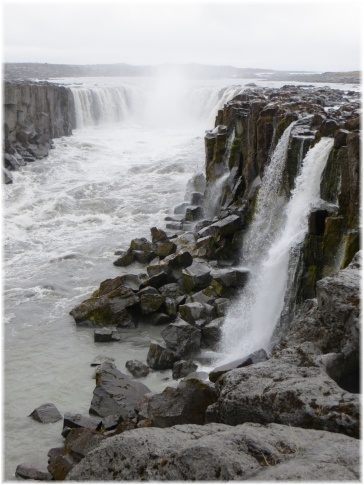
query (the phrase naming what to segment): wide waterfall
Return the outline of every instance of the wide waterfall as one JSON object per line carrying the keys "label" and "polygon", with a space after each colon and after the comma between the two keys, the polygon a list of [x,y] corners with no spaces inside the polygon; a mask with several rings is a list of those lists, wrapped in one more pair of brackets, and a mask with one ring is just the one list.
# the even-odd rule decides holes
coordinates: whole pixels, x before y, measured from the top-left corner
{"label": "wide waterfall", "polygon": [[287,128],[276,147],[270,164],[264,174],[257,202],[258,207],[252,224],[243,242],[242,255],[244,264],[250,271],[250,279],[236,302],[229,309],[223,329],[223,337],[220,347],[222,354],[226,355],[222,362],[234,360],[262,348],[268,350],[273,333],[282,312],[287,284],[288,270],[291,252],[301,244],[307,231],[307,217],[311,207],[320,201],[320,182],[322,173],[333,145],[333,139],[323,138],[319,143],[309,150],[303,162],[301,172],[297,178],[289,201],[278,194],[292,125]]}
{"label": "wide waterfall", "polygon": [[134,86],[116,86],[110,87],[98,86],[94,87],[72,86],[72,91],[75,105],[76,117],[76,124],[77,128],[108,123],[116,123],[127,120],[139,114],[145,102],[146,96],[142,90]]}

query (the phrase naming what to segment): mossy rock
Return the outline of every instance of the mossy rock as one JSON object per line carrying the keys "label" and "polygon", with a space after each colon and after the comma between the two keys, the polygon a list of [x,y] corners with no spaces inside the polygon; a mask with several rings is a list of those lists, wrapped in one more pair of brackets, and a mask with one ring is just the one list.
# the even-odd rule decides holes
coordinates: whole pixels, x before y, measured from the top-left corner
{"label": "mossy rock", "polygon": [[345,251],[341,269],[345,268],[349,265],[352,260],[354,256],[360,249],[361,244],[360,243],[360,234],[359,230],[355,231],[351,231],[344,236],[345,247]]}

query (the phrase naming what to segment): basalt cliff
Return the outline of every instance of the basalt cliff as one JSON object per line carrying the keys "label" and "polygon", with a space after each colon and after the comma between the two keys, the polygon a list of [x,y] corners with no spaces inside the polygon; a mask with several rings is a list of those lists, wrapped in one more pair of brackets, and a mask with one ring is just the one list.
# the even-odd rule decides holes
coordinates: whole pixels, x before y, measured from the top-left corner
{"label": "basalt cliff", "polygon": [[[120,276],[102,282],[90,297],[71,310],[76,325],[95,327],[95,341],[113,341],[122,348],[118,331],[147,323],[162,326],[163,342],[151,342],[145,362],[127,361],[128,374],[116,369],[112,362],[99,362],[89,416],[65,414],[63,422],[64,446],[50,450],[48,470],[42,473],[20,464],[17,476],[61,480],[327,480],[357,480],[360,475],[359,455],[360,405],[359,401],[361,252],[360,247],[360,103],[356,93],[323,88],[285,86],[280,89],[251,87],[228,103],[217,114],[215,128],[205,134],[206,174],[196,174],[187,187],[186,200],[175,207],[164,228],[151,228],[151,238],[132,239],[129,248],[117,248],[115,266],[120,267]],[[282,200],[290,198],[307,152],[326,138],[331,140],[329,156],[320,181],[320,204],[310,208],[304,240],[289,257],[295,261],[287,286],[284,307],[268,348],[259,348],[235,361],[206,373],[198,372],[196,363],[201,349],[218,350],[230,303],[243,292],[250,278],[249,269],[241,267],[246,236],[259,208],[259,192],[276,148],[284,133],[289,137],[277,193]],[[177,387],[168,387],[161,393],[154,393],[138,381],[139,377],[159,369],[171,369],[173,379],[179,380]]]}
{"label": "basalt cliff", "polygon": [[49,151],[52,147],[52,139],[73,134],[71,129],[75,127],[75,112],[73,99],[71,91],[66,87],[47,82],[12,81],[4,83],[3,134],[4,159],[3,164],[3,175],[5,183],[12,183],[11,171],[18,170],[22,166],[47,156]]}

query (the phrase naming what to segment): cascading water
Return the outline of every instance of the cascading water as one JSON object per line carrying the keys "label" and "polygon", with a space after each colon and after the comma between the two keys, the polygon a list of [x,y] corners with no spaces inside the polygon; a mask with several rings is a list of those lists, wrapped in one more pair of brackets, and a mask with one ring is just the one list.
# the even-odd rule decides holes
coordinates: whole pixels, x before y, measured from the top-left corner
{"label": "cascading water", "polygon": [[223,336],[220,349],[223,354],[229,354],[221,358],[220,363],[227,362],[243,356],[262,348],[269,350],[269,343],[283,308],[289,268],[290,253],[302,243],[307,230],[307,219],[310,207],[320,201],[320,182],[322,173],[333,145],[333,139],[324,138],[309,151],[304,159],[301,174],[296,178],[295,188],[288,203],[277,195],[285,160],[291,126],[284,133],[275,150],[271,162],[264,175],[258,199],[258,209],[250,230],[243,243],[243,252],[244,262],[251,272],[249,280],[238,300],[231,308],[227,315],[223,330]]}
{"label": "cascading water", "polygon": [[121,121],[129,120],[133,117],[140,115],[142,108],[145,103],[146,96],[144,91],[133,86],[94,86],[92,87],[78,86],[71,87],[75,105],[77,128],[108,123],[117,123]]}

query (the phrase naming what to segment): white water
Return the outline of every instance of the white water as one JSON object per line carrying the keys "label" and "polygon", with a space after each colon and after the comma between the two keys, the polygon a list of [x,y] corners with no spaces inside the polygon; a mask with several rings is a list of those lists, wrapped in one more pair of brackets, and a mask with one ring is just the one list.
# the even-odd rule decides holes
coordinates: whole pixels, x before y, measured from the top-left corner
{"label": "white water", "polygon": [[[217,109],[236,92],[236,87],[223,89],[230,81],[206,81],[197,84],[165,80],[161,83],[147,79],[83,78],[56,81],[71,84],[76,91],[78,127],[72,136],[55,140],[55,147],[47,158],[28,165],[18,172],[13,173],[15,184],[4,186],[3,266],[5,282],[4,293],[4,466],[4,479],[12,479],[17,465],[22,462],[47,464],[47,452],[51,447],[60,446],[62,422],[49,425],[41,425],[27,417],[40,403],[53,402],[63,415],[67,411],[87,414],[94,386],[90,364],[96,355],[105,354],[114,357],[118,368],[125,372],[125,362],[132,358],[145,360],[151,338],[160,338],[160,328],[142,327],[126,333],[122,342],[111,344],[94,344],[92,329],[77,328],[68,312],[96,289],[102,280],[120,275],[122,270],[113,266],[114,250],[126,248],[133,237],[150,237],[149,228],[153,226],[163,227],[163,219],[173,206],[183,201],[186,183],[194,172],[203,171],[205,157],[203,136],[206,129],[211,129]],[[154,372],[143,380],[154,392],[174,383],[161,380],[170,376],[170,372]],[[92,96],[96,99],[91,110],[90,100]],[[136,264],[132,270],[139,272]]]}
{"label": "white water", "polygon": [[220,352],[226,356],[220,358],[222,363],[236,359],[262,348],[269,350],[269,344],[283,308],[287,281],[290,252],[301,244],[307,231],[307,218],[311,207],[320,201],[320,182],[322,173],[333,145],[333,139],[324,138],[308,152],[303,162],[302,170],[295,183],[295,188],[288,203],[277,195],[288,142],[290,126],[282,136],[273,155],[272,160],[264,175],[258,199],[258,209],[250,230],[243,244],[243,252],[246,265],[251,272],[249,281],[236,302],[229,310],[224,325]]}

